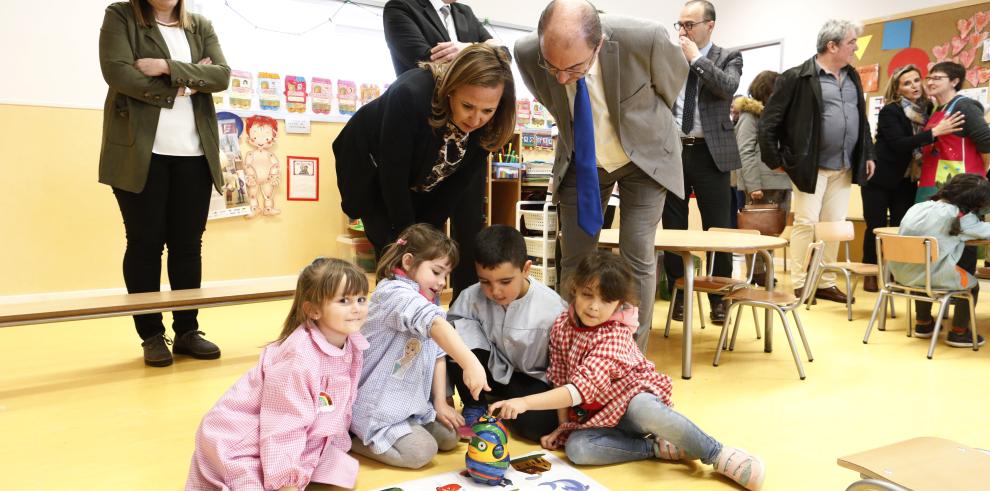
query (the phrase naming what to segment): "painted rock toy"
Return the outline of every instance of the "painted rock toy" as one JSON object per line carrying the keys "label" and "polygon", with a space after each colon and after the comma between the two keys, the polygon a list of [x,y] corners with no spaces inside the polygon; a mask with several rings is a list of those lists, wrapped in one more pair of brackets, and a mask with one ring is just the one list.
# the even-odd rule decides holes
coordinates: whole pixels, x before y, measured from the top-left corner
{"label": "painted rock toy", "polygon": [[472,425],[472,429],[475,435],[471,438],[465,459],[468,473],[471,478],[477,482],[494,486],[504,486],[512,483],[504,477],[509,465],[510,458],[507,443],[507,431],[500,419],[485,415]]}

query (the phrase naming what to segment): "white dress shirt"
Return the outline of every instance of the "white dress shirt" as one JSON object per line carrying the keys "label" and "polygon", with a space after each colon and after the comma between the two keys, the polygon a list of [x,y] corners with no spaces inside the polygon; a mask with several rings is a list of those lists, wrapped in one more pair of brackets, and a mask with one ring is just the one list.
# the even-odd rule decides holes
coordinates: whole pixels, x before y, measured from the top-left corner
{"label": "white dress shirt", "polygon": [[[610,113],[605,97],[601,66],[596,58],[588,73],[584,77],[588,91],[592,109],[593,124],[595,131],[595,150],[597,166],[611,173],[629,163],[630,159],[623,148],[616,128],[611,124]],[[576,85],[576,81],[565,86],[569,101],[572,118]]]}
{"label": "white dress shirt", "polygon": [[[684,102],[686,90],[686,83],[681,89],[675,103],[673,111],[678,131],[681,137],[688,136],[702,138],[704,137],[701,120],[699,106],[697,98],[702,86],[702,82],[699,77],[695,98],[694,115],[694,124],[690,134],[686,135],[681,132]],[[699,50],[699,56],[689,61],[689,65],[692,65],[699,59],[707,56],[713,44],[710,40],[707,45]]]}
{"label": "white dress shirt", "polygon": [[[447,4],[441,0],[430,0],[430,2],[436,11],[441,21],[445,26],[451,41],[457,42],[458,40],[452,16],[452,4]],[[446,7],[448,12],[446,16],[440,9]]]}

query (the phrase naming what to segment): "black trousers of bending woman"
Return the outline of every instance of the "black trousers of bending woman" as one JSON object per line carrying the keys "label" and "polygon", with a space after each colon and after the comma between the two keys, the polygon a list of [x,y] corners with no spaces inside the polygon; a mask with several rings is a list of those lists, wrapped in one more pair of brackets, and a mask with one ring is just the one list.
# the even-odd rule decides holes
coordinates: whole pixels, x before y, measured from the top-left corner
{"label": "black trousers of bending woman", "polygon": [[[113,188],[123,218],[127,242],[123,263],[124,278],[128,293],[156,292],[160,290],[163,247],[168,247],[167,270],[171,290],[200,288],[202,275],[202,239],[207,219],[213,182],[205,156],[185,157],[152,154],[147,184],[139,194]],[[165,332],[161,313],[134,315],[135,327],[142,340]],[[177,336],[190,331],[198,330],[197,310],[173,311],[173,330]]]}
{"label": "black trousers of bending woman", "polygon": [[877,264],[876,245],[874,229],[879,227],[898,226],[909,208],[913,205],[917,188],[917,184],[907,179],[902,179],[893,190],[867,184],[861,188],[863,214],[866,225],[863,244],[863,263]]}

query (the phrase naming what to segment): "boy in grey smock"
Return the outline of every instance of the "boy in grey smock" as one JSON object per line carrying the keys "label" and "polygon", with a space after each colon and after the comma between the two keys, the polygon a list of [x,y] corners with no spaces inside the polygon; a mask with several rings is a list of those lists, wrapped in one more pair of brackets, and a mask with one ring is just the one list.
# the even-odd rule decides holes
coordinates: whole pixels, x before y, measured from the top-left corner
{"label": "boy in grey smock", "polygon": [[[456,363],[448,362],[448,373],[464,404],[463,415],[468,426],[486,413],[487,405],[496,401],[543,392],[552,388],[547,382],[545,371],[547,367],[549,334],[554,320],[568,307],[559,295],[547,286],[529,277],[531,262],[527,258],[525,241],[517,230],[503,225],[494,225],[481,231],[476,238],[476,266],[479,282],[463,291],[449,308],[448,318],[464,341],[485,367],[491,392],[483,393],[475,401],[464,385],[460,368]],[[536,443],[559,425],[556,411],[530,411],[511,422],[513,433]]]}

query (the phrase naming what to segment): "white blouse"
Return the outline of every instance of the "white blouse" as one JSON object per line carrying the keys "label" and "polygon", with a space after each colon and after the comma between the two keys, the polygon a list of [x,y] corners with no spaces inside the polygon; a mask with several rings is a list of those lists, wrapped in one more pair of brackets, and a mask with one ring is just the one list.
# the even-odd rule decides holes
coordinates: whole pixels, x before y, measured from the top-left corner
{"label": "white blouse", "polygon": [[[204,154],[196,126],[191,97],[176,97],[172,109],[161,109],[152,152],[159,155],[182,156],[199,156]],[[172,60],[192,63],[190,47],[183,28],[157,26],[163,37]]]}

